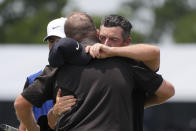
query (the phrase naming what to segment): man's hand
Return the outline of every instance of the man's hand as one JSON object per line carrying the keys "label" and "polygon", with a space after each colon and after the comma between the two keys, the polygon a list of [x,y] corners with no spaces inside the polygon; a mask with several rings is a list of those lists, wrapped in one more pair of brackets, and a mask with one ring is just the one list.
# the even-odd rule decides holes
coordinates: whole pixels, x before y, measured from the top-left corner
{"label": "man's hand", "polygon": [[56,103],[53,108],[53,113],[57,116],[61,115],[63,112],[70,110],[72,106],[76,104],[76,98],[75,100],[74,96],[62,96],[62,97],[60,96],[61,92],[61,89],[59,89],[57,93],[56,102]]}
{"label": "man's hand", "polygon": [[48,118],[48,124],[52,130],[53,129],[54,129],[57,117],[62,114],[62,113],[67,111],[71,109],[74,104],[75,106],[76,100],[74,97],[75,96],[65,96],[61,97],[60,94],[61,94],[61,90],[59,89],[57,93],[56,99],[56,103],[53,108],[49,111],[47,116]]}
{"label": "man's hand", "polygon": [[110,57],[112,57],[112,48],[114,47],[110,47],[99,43],[97,43],[92,46],[87,46],[85,50],[87,52],[85,53],[90,53],[90,55],[94,58],[102,59]]}

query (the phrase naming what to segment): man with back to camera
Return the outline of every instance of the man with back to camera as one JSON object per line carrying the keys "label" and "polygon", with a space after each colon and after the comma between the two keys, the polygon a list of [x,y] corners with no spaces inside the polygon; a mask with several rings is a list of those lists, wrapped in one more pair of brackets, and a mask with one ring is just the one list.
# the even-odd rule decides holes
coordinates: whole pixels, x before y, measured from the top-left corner
{"label": "man with back to camera", "polygon": [[[47,36],[43,40],[48,42],[49,50],[51,49],[53,43],[57,40],[62,39],[60,38],[65,38],[64,28],[64,24],[66,20],[67,19],[62,17],[53,20],[48,23],[47,30]],[[53,106],[53,102],[52,100],[48,100],[43,104],[41,108],[36,108],[38,107],[33,106],[33,112],[35,119],[40,126],[41,129],[39,129],[45,131],[47,130],[51,130],[48,125],[47,116],[47,115],[49,111]],[[62,107],[65,111],[69,110],[71,106],[75,104],[75,100],[73,96],[66,96],[59,98],[57,97],[60,102],[63,100],[65,100],[66,103],[64,107],[63,105]],[[32,84],[35,78],[41,75],[42,71],[41,69],[40,71],[27,77],[27,79],[24,86],[24,89],[28,87],[31,83]],[[20,123],[19,127],[19,131],[25,131],[26,129],[22,123]],[[60,95],[60,90],[59,93]]]}
{"label": "man with back to camera", "polygon": [[[125,66],[128,65],[132,65],[133,61],[129,60],[125,60],[118,58],[109,58],[105,60],[94,60],[86,67],[82,66],[62,67],[55,77],[55,85],[62,88],[63,95],[73,93],[77,96],[78,100],[77,104],[70,112],[64,113],[65,117],[59,118],[57,129],[88,130],[108,130],[112,129],[117,130],[133,130],[133,120],[132,116],[133,112],[131,105],[133,104],[132,95],[132,90],[136,88],[135,84],[139,84],[139,89],[146,92],[150,95],[159,87],[160,88],[156,91],[156,95],[160,95],[159,93],[163,90],[167,92],[165,96],[161,96],[165,99],[172,96],[172,92],[168,92],[168,90],[172,91],[173,87],[169,83],[164,80],[162,80],[161,76],[157,75],[150,70],[143,68],[135,66]],[[31,88],[35,85],[32,85],[26,90],[17,99],[15,103],[15,107],[19,118],[24,122],[24,117],[28,117],[28,111],[26,108],[25,110],[27,114],[23,116],[20,111],[20,103],[17,103],[19,99],[23,99],[23,104],[28,105],[28,101],[30,101],[34,104],[41,105],[44,100],[41,100],[40,103],[37,103],[39,97],[31,101],[31,97],[30,99],[27,94],[36,92],[35,88]],[[86,15],[79,14],[75,14],[70,16],[72,23],[79,17],[85,22],[89,22],[91,28],[87,28],[90,34],[85,34],[92,39],[87,41],[92,41],[96,35],[96,31],[94,30],[92,25],[89,19]],[[47,93],[42,86],[39,91],[42,93],[38,95],[50,97],[49,96],[53,94],[44,94],[49,93],[52,88],[47,87]],[[32,123],[27,123],[30,121],[25,121],[28,129],[31,129]],[[77,46],[77,42],[69,39],[64,39],[70,42],[75,42]],[[83,40],[79,40],[80,38],[77,33],[77,37],[79,42]],[[147,75],[149,79],[142,80]],[[111,77],[108,82],[105,80]],[[46,72],[50,73],[50,68]],[[129,79],[135,83],[129,82]],[[88,82],[88,85],[85,85],[85,82]],[[120,112],[122,116],[118,116]],[[54,72],[56,72],[53,70],[51,76]],[[145,74],[140,75],[141,72]],[[152,84],[152,77],[154,81]],[[39,82],[37,78],[36,83]],[[93,88],[95,90],[88,90]],[[47,85],[49,83],[43,83]],[[68,123],[65,123],[67,119]],[[69,81],[68,83],[64,81]],[[125,88],[120,88],[123,86]],[[93,75],[95,74],[99,76]]]}

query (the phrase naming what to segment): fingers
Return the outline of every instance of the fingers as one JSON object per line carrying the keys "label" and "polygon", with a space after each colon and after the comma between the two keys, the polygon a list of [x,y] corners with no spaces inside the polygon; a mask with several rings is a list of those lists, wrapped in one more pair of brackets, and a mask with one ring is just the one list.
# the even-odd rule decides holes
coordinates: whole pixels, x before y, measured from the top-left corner
{"label": "fingers", "polygon": [[65,111],[66,109],[67,108],[71,109],[71,107],[76,104],[76,101],[69,101],[71,102],[66,102],[68,103],[64,104],[62,102],[60,110],[61,109]]}
{"label": "fingers", "polygon": [[59,89],[57,93],[57,96],[60,97],[61,95],[61,89]]}
{"label": "fingers", "polygon": [[59,97],[59,99],[58,103],[66,104],[71,102],[75,102],[77,100],[73,97],[75,96],[61,96],[63,97]]}
{"label": "fingers", "polygon": [[94,51],[96,59],[97,58],[101,57],[100,56],[100,51],[101,45],[95,45]]}
{"label": "fingers", "polygon": [[60,97],[61,91],[61,89],[59,89],[57,93],[57,97]]}
{"label": "fingers", "polygon": [[59,89],[57,93],[56,100],[57,103],[59,100],[59,98],[61,93],[61,89]]}
{"label": "fingers", "polygon": [[64,101],[64,103],[60,103],[56,109],[55,112],[56,114],[60,115],[64,112],[67,112],[65,111],[71,110],[72,106],[76,104],[76,101],[68,101],[70,102],[67,101],[66,105]]}
{"label": "fingers", "polygon": [[60,115],[62,113],[71,109],[74,104],[75,106],[76,102],[76,98],[75,100],[74,96],[64,96],[56,98],[59,100],[57,101],[56,102],[56,103],[53,108],[54,115],[55,114]]}
{"label": "fingers", "polygon": [[64,112],[71,110],[71,107],[63,107],[65,108],[60,108],[57,113],[58,117],[59,116]]}
{"label": "fingers", "polygon": [[97,44],[94,45],[90,47],[90,55],[94,58],[99,58],[100,57],[100,53],[102,44],[97,43]]}
{"label": "fingers", "polygon": [[91,52],[90,51],[91,46],[86,46],[85,51],[87,53]]}
{"label": "fingers", "polygon": [[92,57],[95,58],[95,56],[94,52],[95,48],[93,46],[91,47],[89,52]]}

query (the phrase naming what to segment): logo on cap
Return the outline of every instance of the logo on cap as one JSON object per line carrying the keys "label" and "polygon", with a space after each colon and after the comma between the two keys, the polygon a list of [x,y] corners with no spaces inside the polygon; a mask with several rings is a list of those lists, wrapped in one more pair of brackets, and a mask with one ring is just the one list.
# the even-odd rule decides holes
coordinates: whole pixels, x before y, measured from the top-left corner
{"label": "logo on cap", "polygon": [[61,26],[56,26],[54,27],[51,28],[54,29],[59,27]]}
{"label": "logo on cap", "polygon": [[79,50],[79,43],[77,41],[77,45],[76,50]]}

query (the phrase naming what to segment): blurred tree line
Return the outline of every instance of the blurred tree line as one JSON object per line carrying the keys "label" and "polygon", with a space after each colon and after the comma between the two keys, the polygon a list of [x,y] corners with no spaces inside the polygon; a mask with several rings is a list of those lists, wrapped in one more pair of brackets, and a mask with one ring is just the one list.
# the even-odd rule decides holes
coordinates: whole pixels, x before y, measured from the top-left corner
{"label": "blurred tree line", "polygon": [[41,43],[43,38],[46,34],[46,29],[48,22],[54,19],[62,16],[61,14],[62,10],[66,4],[68,2],[65,0],[4,0],[0,5],[0,43]]}
{"label": "blurred tree line", "polygon": [[[141,15],[142,8],[144,13],[146,9],[152,11],[152,17],[147,17],[148,22],[146,22],[144,18],[139,18],[138,21],[139,22],[147,23],[142,29],[138,30],[133,30],[131,36],[134,43],[141,42],[153,42],[155,43],[160,42],[160,39],[165,33],[170,35],[176,43],[196,43],[196,6],[187,1],[191,0],[161,0],[165,2],[161,4],[155,4],[157,0],[133,0],[124,3],[120,6],[121,8],[116,13],[122,15],[126,17],[131,21],[136,18],[137,14]],[[63,12],[66,7],[68,0],[9,0],[0,0],[0,44],[5,43],[42,43],[42,39],[46,34],[46,29],[48,22],[54,19],[65,15],[62,14],[68,14]],[[90,15],[92,16],[97,28],[99,28],[100,23],[102,16]],[[75,10],[80,10],[78,9],[72,9]]]}
{"label": "blurred tree line", "polygon": [[[134,35],[137,37],[135,38],[140,38],[140,40],[137,39],[134,41],[139,42],[143,42],[141,41],[150,42],[156,42],[154,43],[160,42],[160,37],[164,35],[164,33],[167,33],[173,38],[174,42],[179,43],[196,43],[196,1],[194,0],[134,0],[129,2],[125,2],[123,6],[124,6],[125,10],[123,11],[126,12],[128,8],[132,14],[127,14],[132,17],[142,8],[145,9],[152,11],[153,13],[154,18],[149,18],[155,20],[151,20],[149,21],[154,23],[150,29],[150,31],[145,34],[141,33],[141,30],[138,34],[136,31]],[[145,32],[145,28],[149,28],[150,24],[145,26],[142,30]],[[141,18],[140,17],[140,21],[144,20],[145,23],[145,19]],[[145,13],[145,11],[142,12]],[[134,40],[134,36],[133,37]]]}

